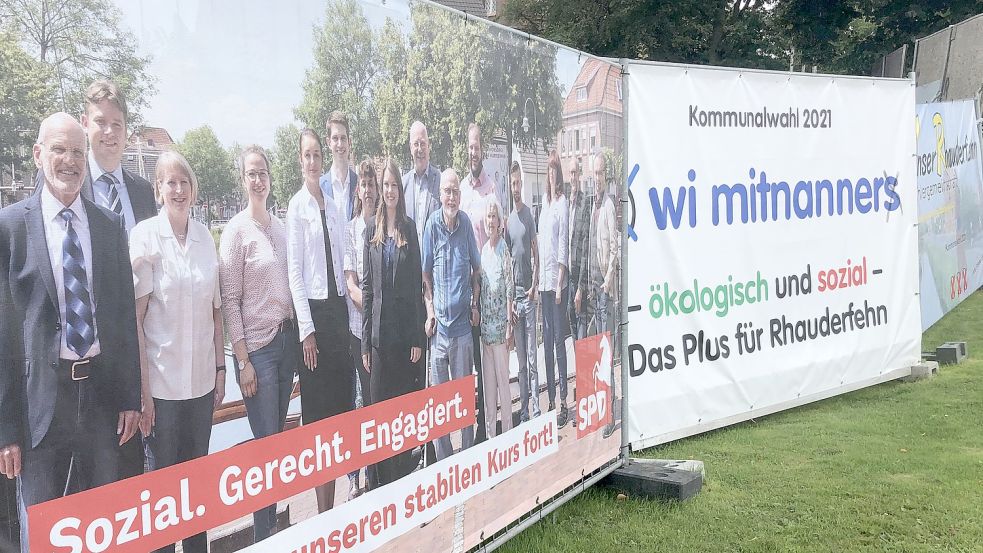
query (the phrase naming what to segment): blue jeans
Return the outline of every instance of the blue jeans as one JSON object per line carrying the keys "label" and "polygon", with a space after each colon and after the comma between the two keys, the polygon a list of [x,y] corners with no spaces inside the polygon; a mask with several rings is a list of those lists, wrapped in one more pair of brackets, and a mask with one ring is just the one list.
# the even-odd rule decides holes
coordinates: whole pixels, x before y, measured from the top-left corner
{"label": "blue jeans", "polygon": [[537,302],[528,299],[525,287],[516,287],[515,294],[516,298],[514,304],[517,320],[514,330],[515,347],[518,363],[518,376],[520,395],[520,421],[525,422],[540,415],[537,358],[537,335],[536,331],[537,315]]}
{"label": "blue jeans", "polygon": [[[214,390],[200,397],[184,400],[165,400],[154,398],[155,410],[155,425],[149,440],[151,455],[151,470],[157,470],[207,455],[212,425],[212,418],[214,410]],[[183,551],[187,553],[207,553],[207,537],[205,531],[182,540]],[[156,550],[160,552],[172,552],[176,549],[172,544]]]}
{"label": "blue jeans", "polygon": [[[439,329],[434,334],[431,341],[431,356],[432,362],[431,385],[437,385],[472,374],[473,368],[473,345],[472,336],[470,332],[458,337],[449,337],[441,333]],[[448,457],[454,453],[449,433],[435,440],[435,453],[438,461]],[[464,427],[461,431],[462,439],[462,450],[467,449],[473,445],[474,437],[474,425]]]}
{"label": "blue jeans", "polygon": [[[284,329],[279,330],[270,343],[248,354],[250,362],[256,373],[257,389],[253,397],[243,398],[250,427],[255,438],[259,439],[281,432],[284,426],[295,372],[302,358],[302,350],[298,338],[296,326],[291,323],[285,323]],[[254,513],[254,543],[271,536],[276,526],[276,503]],[[233,359],[238,383],[240,375],[237,359]]]}
{"label": "blue jeans", "polygon": [[565,287],[560,293],[560,303],[556,303],[556,291],[541,291],[543,315],[544,348],[548,393],[551,405],[556,400],[556,374],[553,370],[558,369],[559,399],[561,404],[565,404],[567,395],[567,365],[565,341],[567,334],[568,316],[566,312],[567,288]]}

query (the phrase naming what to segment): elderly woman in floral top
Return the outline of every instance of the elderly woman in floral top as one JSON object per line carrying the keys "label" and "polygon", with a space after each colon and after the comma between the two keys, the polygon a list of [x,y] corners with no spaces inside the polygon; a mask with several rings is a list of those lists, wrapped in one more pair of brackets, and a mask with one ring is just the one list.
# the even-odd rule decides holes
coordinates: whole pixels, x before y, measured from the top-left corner
{"label": "elderly woman in floral top", "polygon": [[502,238],[502,221],[500,205],[492,198],[488,203],[484,219],[488,240],[481,249],[481,280],[480,303],[481,307],[480,328],[481,332],[483,395],[486,430],[487,438],[496,436],[496,422],[500,414],[502,433],[512,429],[512,399],[510,394],[508,351],[512,337],[511,316],[513,308],[514,288],[509,250]]}

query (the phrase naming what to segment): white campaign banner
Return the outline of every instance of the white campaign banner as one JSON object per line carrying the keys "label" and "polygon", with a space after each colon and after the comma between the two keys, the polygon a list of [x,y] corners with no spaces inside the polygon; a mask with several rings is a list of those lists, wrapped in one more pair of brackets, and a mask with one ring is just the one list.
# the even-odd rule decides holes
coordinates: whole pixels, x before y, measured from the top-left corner
{"label": "white campaign banner", "polygon": [[639,449],[904,375],[920,357],[916,216],[915,143],[910,121],[914,108],[914,85],[907,81],[629,63],[628,186],[631,207],[625,267],[628,380],[626,387],[630,442]]}
{"label": "white campaign banner", "polygon": [[922,327],[927,329],[983,284],[983,179],[975,103],[972,99],[954,102],[920,104],[917,109],[916,129],[917,151],[920,289]]}
{"label": "white campaign banner", "polygon": [[515,428],[384,486],[284,530],[244,550],[253,553],[276,551],[339,553],[374,550],[389,541],[429,522],[448,510],[461,505],[467,500],[555,453],[559,450],[559,438],[555,411],[550,411]]}

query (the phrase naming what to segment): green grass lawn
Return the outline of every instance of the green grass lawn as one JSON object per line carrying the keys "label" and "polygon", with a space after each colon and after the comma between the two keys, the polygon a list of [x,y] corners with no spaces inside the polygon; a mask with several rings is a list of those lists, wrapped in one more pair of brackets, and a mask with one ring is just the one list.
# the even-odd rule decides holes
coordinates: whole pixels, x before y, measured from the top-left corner
{"label": "green grass lawn", "polygon": [[767,417],[640,452],[642,457],[704,460],[707,476],[700,494],[687,502],[677,503],[637,499],[617,500],[615,492],[593,487],[517,537],[500,550],[507,552],[580,552],[635,551],[702,552],[869,551],[902,552],[938,551],[983,552],[983,292],[975,294],[923,335],[923,349],[930,350],[945,341],[968,341],[969,360],[959,365],[942,367],[940,377],[914,383],[890,382]]}

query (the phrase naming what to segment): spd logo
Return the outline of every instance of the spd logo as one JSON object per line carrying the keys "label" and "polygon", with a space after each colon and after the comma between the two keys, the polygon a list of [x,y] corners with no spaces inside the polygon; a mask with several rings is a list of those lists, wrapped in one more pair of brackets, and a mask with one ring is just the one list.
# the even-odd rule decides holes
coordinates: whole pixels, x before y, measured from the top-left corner
{"label": "spd logo", "polygon": [[576,428],[578,440],[612,422],[611,404],[613,385],[612,362],[613,358],[611,341],[609,332],[575,341],[576,369],[577,412]]}

